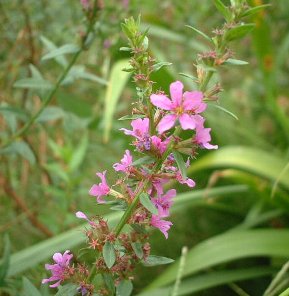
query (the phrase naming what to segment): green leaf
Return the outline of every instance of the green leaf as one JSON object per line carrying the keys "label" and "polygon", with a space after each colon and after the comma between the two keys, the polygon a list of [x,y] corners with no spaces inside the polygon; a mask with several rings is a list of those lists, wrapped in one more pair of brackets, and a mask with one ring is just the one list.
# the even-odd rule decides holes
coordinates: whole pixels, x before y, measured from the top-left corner
{"label": "green leaf", "polygon": [[227,31],[225,38],[227,41],[231,41],[242,38],[243,37],[249,33],[254,29],[255,25],[256,24],[243,24],[239,26],[237,26]]}
{"label": "green leaf", "polygon": [[130,75],[130,74],[121,70],[128,64],[128,60],[120,60],[113,65],[110,75],[108,85],[105,96],[104,119],[104,142],[108,142],[112,125],[113,117],[118,101],[122,93]]}
{"label": "green leaf", "polygon": [[225,21],[230,21],[232,16],[231,17],[231,13],[228,7],[225,6],[221,0],[214,0],[214,3],[216,7],[219,11],[224,17],[227,20]]}
{"label": "green leaf", "polygon": [[158,256],[154,255],[150,255],[146,260],[142,262],[144,266],[150,267],[153,266],[164,265],[169,264],[173,262],[174,262],[174,260],[166,257]]}
{"label": "green leaf", "polygon": [[133,249],[136,255],[139,259],[142,259],[143,257],[143,251],[142,244],[139,242],[133,242],[135,243],[131,243]]}
{"label": "green leaf", "polygon": [[131,52],[132,49],[129,47],[122,47],[119,49],[120,51]]}
{"label": "green leaf", "polygon": [[43,77],[39,70],[32,64],[29,64],[29,68],[31,72],[33,78],[43,79]]}
{"label": "green leaf", "polygon": [[[195,162],[193,167],[190,167],[189,172],[191,173],[199,170],[217,168],[223,167],[228,168],[235,168],[244,171],[252,173],[258,176],[260,176],[273,182],[279,178],[280,174],[284,168],[284,158],[280,157],[279,155],[275,155],[271,152],[267,152],[263,150],[249,147],[235,146],[228,146],[230,147],[225,147],[211,153]],[[282,186],[289,189],[289,171],[286,171],[280,178],[278,182]]]}
{"label": "green leaf", "polygon": [[5,285],[5,279],[9,269],[10,259],[10,242],[9,238],[7,234],[5,234],[4,237],[4,250],[3,255],[0,261],[0,287],[6,286]]}
{"label": "green leaf", "polygon": [[[41,36],[40,39],[41,41],[49,52],[53,51],[57,49],[57,47],[52,41],[47,38],[43,36]],[[55,57],[56,62],[63,67],[66,67],[68,63],[65,57],[60,55]]]}
{"label": "green leaf", "polygon": [[179,73],[179,75],[186,77],[194,81],[195,82],[199,81],[198,80],[198,78],[192,75],[191,75],[184,73]]}
{"label": "green leaf", "polygon": [[17,81],[13,84],[13,87],[18,88],[38,89],[46,90],[48,89],[51,89],[53,86],[53,84],[46,80],[38,78],[24,78]]}
{"label": "green leaf", "polygon": [[158,211],[154,204],[152,202],[148,194],[143,192],[143,193],[140,194],[140,201],[143,206],[150,212],[153,214],[157,215],[158,213]]}
{"label": "green leaf", "polygon": [[[184,295],[188,295],[217,286],[245,280],[250,279],[266,276],[268,276],[275,272],[275,269],[262,267],[252,268],[245,269],[231,270],[211,271],[207,273],[182,280],[180,287],[178,291],[178,296]],[[170,296],[173,286],[167,286],[169,287],[152,290],[137,295],[140,296],[160,296],[158,295],[166,296]]]}
{"label": "green leaf", "polygon": [[160,62],[155,64],[154,63],[153,68],[152,66],[154,72],[158,71],[159,70],[163,67],[165,66],[169,66],[173,64],[169,62]]}
{"label": "green leaf", "polygon": [[5,148],[0,151],[0,154],[11,154],[15,153],[21,156],[26,159],[33,165],[34,165],[36,160],[33,152],[30,147],[26,142],[22,141],[15,141],[9,146]]}
{"label": "green leaf", "polygon": [[[288,247],[289,241],[289,230],[263,229],[256,230],[236,231],[228,232],[203,241],[189,251],[186,258],[186,261],[183,272],[184,277],[220,264],[222,264],[234,260],[251,257],[262,257],[266,256],[273,257],[289,257],[289,251]],[[179,263],[177,260],[176,263],[170,267],[158,278],[149,286],[150,289],[166,285],[175,281],[176,273],[179,267]]]}
{"label": "green leaf", "polygon": [[200,35],[207,40],[207,41],[212,42],[212,39],[207,35],[201,31],[189,25],[187,25],[185,26],[191,29]]}
{"label": "green leaf", "polygon": [[61,286],[59,287],[58,292],[54,295],[57,296],[69,296],[67,295],[72,296],[77,295],[78,293],[77,288],[78,290],[78,285],[72,284],[67,284],[63,286]]}
{"label": "green leaf", "polygon": [[36,120],[36,122],[41,122],[54,121],[63,118],[65,114],[63,110],[63,109],[60,108],[55,106],[48,106],[50,107],[46,107]]}
{"label": "green leaf", "polygon": [[239,119],[234,113],[219,105],[215,104],[208,103],[208,106],[216,108],[226,113],[234,118],[234,119],[239,120]]}
{"label": "green leaf", "polygon": [[103,279],[108,289],[114,294],[115,288],[114,281],[112,275],[107,273],[104,273],[103,275],[102,273]]}
{"label": "green leaf", "polygon": [[249,63],[245,61],[234,59],[230,59],[230,58],[226,60],[222,65],[248,65]]}
{"label": "green leaf", "polygon": [[155,159],[150,156],[145,156],[143,157],[138,159],[131,164],[134,166],[136,166],[144,164],[149,164],[155,162]]}
{"label": "green leaf", "polygon": [[23,292],[21,296],[41,296],[41,294],[35,286],[25,277],[23,277],[22,284],[23,288]]}
{"label": "green leaf", "polygon": [[82,164],[85,157],[89,142],[89,139],[87,134],[84,134],[81,139],[80,143],[79,144],[73,152],[71,159],[69,163],[69,168],[72,172],[77,170],[81,164]]}
{"label": "green leaf", "polygon": [[187,177],[187,168],[183,158],[181,154],[177,151],[173,151],[173,154],[176,161],[178,167],[181,173],[183,179],[185,180]]}
{"label": "green leaf", "polygon": [[116,258],[115,250],[113,244],[108,241],[107,241],[104,246],[103,249],[102,253],[103,253],[104,260],[106,264],[109,269],[114,265]]}
{"label": "green leaf", "polygon": [[144,118],[146,116],[144,115],[139,114],[136,114],[132,115],[127,115],[120,118],[118,120],[122,121],[123,120],[132,120],[140,118]]}
{"label": "green leaf", "polygon": [[133,286],[131,282],[132,281],[126,280],[122,280],[118,286],[116,288],[116,296],[130,296],[132,292],[133,288]]}
{"label": "green leaf", "polygon": [[58,57],[66,54],[70,54],[78,52],[80,50],[79,46],[78,46],[74,44],[67,44],[57,48],[56,48],[52,50],[43,56],[41,60],[46,60]]}
{"label": "green leaf", "polygon": [[272,6],[271,4],[266,4],[258,6],[257,6],[249,9],[245,11],[241,14],[241,17],[245,17],[253,15],[261,11],[265,8]]}

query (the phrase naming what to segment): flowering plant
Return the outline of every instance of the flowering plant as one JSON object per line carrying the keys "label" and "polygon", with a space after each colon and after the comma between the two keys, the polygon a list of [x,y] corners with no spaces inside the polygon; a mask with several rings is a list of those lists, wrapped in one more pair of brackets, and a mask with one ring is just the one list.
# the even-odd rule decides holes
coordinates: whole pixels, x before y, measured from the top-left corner
{"label": "flowering plant", "polygon": [[[130,67],[124,70],[132,73],[138,99],[133,109],[133,114],[124,118],[130,120],[131,129],[121,128],[121,132],[132,138],[132,150],[126,149],[123,158],[112,166],[117,176],[115,183],[110,185],[106,178],[106,171],[95,173],[101,181],[91,187],[88,193],[96,199],[97,204],[110,204],[113,208],[124,212],[117,226],[112,229],[102,217],[89,218],[85,213],[78,211],[76,217],[87,221],[88,227],[85,232],[87,240],[87,248],[93,252],[95,260],[91,268],[85,263],[71,264],[72,256],[68,250],[64,254],[56,253],[53,257],[55,264],[45,266],[52,274],[51,278],[43,279],[43,283],[54,282],[50,287],[57,287],[65,281],[75,282],[79,293],[83,295],[115,295],[127,295],[131,294],[135,267],[140,263],[146,265],[172,262],[171,259],[150,255],[149,231],[151,227],[159,229],[167,240],[172,223],[169,219],[170,209],[177,194],[176,189],[167,190],[165,186],[171,181],[176,181],[191,188],[195,187],[195,182],[187,176],[186,169],[195,158],[199,149],[218,149],[217,145],[211,144],[210,128],[206,127],[204,113],[209,101],[216,101],[221,90],[219,83],[214,84],[210,82],[216,68],[223,64],[235,63],[227,44],[232,40],[242,37],[253,28],[249,27],[245,30],[240,20],[243,12],[249,9],[241,0],[239,4],[231,7],[231,15],[227,17],[227,22],[221,29],[215,30],[213,39],[193,28],[192,29],[208,39],[214,48],[208,52],[201,54],[196,62],[196,77],[192,77],[198,88],[185,90],[184,84],[179,80],[169,83],[170,96],[154,87],[151,74],[167,64],[155,62],[148,49],[148,36],[140,31],[140,20],[126,19],[122,26],[123,30],[129,41],[129,46],[120,49],[131,53]],[[89,13],[90,6],[88,1],[81,1],[85,11]],[[101,275],[102,279],[101,285],[95,280],[97,275]]]}

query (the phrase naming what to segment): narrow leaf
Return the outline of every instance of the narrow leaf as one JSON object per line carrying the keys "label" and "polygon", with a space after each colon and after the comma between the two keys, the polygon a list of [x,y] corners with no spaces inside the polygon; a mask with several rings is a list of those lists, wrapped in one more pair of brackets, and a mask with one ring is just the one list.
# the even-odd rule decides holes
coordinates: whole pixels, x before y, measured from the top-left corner
{"label": "narrow leaf", "polygon": [[86,134],[84,134],[81,139],[79,144],[74,151],[72,155],[71,159],[69,163],[69,168],[72,172],[77,170],[82,163],[86,154],[89,142],[88,135]]}
{"label": "narrow leaf", "polygon": [[119,99],[122,93],[130,75],[130,74],[121,70],[128,64],[128,60],[121,60],[114,64],[110,74],[108,85],[105,96],[104,120],[104,141],[106,142],[108,141],[112,125],[113,117]]}
{"label": "narrow leaf", "polygon": [[150,156],[145,156],[143,157],[138,159],[131,164],[134,166],[136,166],[144,164],[149,164],[155,162],[155,159]]}
{"label": "narrow leaf", "polygon": [[249,63],[245,61],[234,59],[230,59],[230,58],[226,60],[222,65],[248,65]]}
{"label": "narrow leaf", "polygon": [[174,262],[174,260],[166,257],[158,256],[154,255],[150,255],[146,260],[142,262],[144,266],[150,267],[153,266],[164,265],[169,264],[173,262]]}
{"label": "narrow leaf", "polygon": [[104,246],[103,249],[103,254],[104,260],[108,268],[110,268],[114,265],[116,258],[115,250],[113,244],[107,241]]}
{"label": "narrow leaf", "polygon": [[245,24],[238,26],[231,29],[227,32],[225,36],[226,40],[231,41],[242,38],[243,37],[253,30],[255,26],[254,24]]}
{"label": "narrow leaf", "polygon": [[163,67],[165,66],[169,66],[173,64],[169,62],[160,62],[155,64],[154,63],[153,68],[152,66],[154,72],[158,71],[159,70]]}
{"label": "narrow leaf", "polygon": [[17,81],[13,84],[13,87],[18,88],[38,89],[42,89],[44,90],[51,89],[53,86],[53,84],[46,80],[38,78],[24,78]]}
{"label": "narrow leaf", "polygon": [[212,39],[207,35],[201,31],[189,25],[187,25],[185,26],[191,29],[200,35],[207,40],[207,41],[212,42]]}
{"label": "narrow leaf", "polygon": [[146,116],[144,115],[139,114],[136,114],[132,115],[127,115],[120,118],[118,120],[122,121],[123,120],[132,120],[140,118],[144,118]]}
{"label": "narrow leaf", "polygon": [[132,281],[126,280],[122,280],[118,286],[116,288],[116,296],[130,296],[132,292],[133,288],[133,286],[131,282]]}
{"label": "narrow leaf", "polygon": [[143,192],[143,193],[140,194],[140,201],[143,206],[150,212],[153,214],[157,215],[158,214],[158,210],[157,209],[150,199],[149,195],[148,194]]}
{"label": "narrow leaf", "polygon": [[46,107],[36,120],[36,122],[41,122],[54,121],[63,118],[65,114],[63,110],[63,109],[60,108],[55,106],[48,106],[50,107]]}
{"label": "narrow leaf", "polygon": [[239,120],[239,119],[235,114],[223,107],[219,105],[215,104],[213,104],[209,103],[208,105],[212,107],[216,108],[226,113],[234,118],[234,119]]}
{"label": "narrow leaf", "polygon": [[4,286],[5,280],[5,278],[8,272],[10,261],[10,242],[9,238],[7,234],[5,234],[4,239],[4,250],[3,255],[0,261],[0,287],[3,286]]}
{"label": "narrow leaf", "polygon": [[33,284],[25,277],[24,276],[22,282],[23,288],[23,292],[22,296],[41,296],[41,294]]}
{"label": "narrow leaf", "polygon": [[187,168],[182,156],[178,151],[173,151],[173,154],[176,161],[178,167],[181,173],[183,179],[185,180],[187,177]]}
{"label": "narrow leaf", "polygon": [[225,18],[228,21],[230,21],[231,17],[231,13],[229,9],[225,6],[221,0],[214,0],[214,3],[216,7],[219,11]]}
{"label": "narrow leaf", "polygon": [[43,56],[42,59],[42,60],[46,60],[58,57],[58,56],[62,56],[62,55],[75,53],[80,50],[79,46],[72,44],[67,44],[52,50],[48,53]]}
{"label": "narrow leaf", "polygon": [[253,15],[263,10],[263,9],[271,6],[271,4],[266,4],[258,6],[257,6],[249,9],[242,13],[241,16],[241,17],[245,17]]}
{"label": "narrow leaf", "polygon": [[186,77],[194,81],[195,82],[199,81],[198,80],[198,78],[192,75],[191,75],[184,73],[179,73],[179,75]]}

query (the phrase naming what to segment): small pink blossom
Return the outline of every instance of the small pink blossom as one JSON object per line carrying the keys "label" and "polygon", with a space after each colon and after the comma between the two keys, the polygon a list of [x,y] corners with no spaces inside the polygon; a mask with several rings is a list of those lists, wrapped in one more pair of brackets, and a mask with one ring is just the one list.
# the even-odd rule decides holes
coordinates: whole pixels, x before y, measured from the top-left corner
{"label": "small pink blossom", "polygon": [[110,190],[109,186],[108,186],[105,178],[106,172],[105,170],[103,173],[96,173],[97,176],[101,179],[101,183],[97,184],[99,185],[94,184],[89,191],[89,194],[93,196],[97,197],[97,202],[101,204],[105,202],[102,197],[103,196],[105,196],[109,194]]}
{"label": "small pink blossom", "polygon": [[80,0],[80,2],[84,10],[88,10],[90,6],[90,2],[89,4],[90,0]]}
{"label": "small pink blossom", "polygon": [[121,158],[121,163],[115,163],[113,166],[114,170],[116,171],[120,171],[128,173],[133,161],[132,162],[132,157],[129,150],[126,150],[124,155],[122,159]]}
{"label": "small pink blossom", "polygon": [[213,145],[209,143],[211,140],[211,136],[210,134],[211,128],[204,128],[204,123],[205,119],[203,118],[200,118],[196,127],[196,136],[195,134],[194,142],[200,146],[200,147],[208,149],[218,149],[218,145]]}
{"label": "small pink blossom", "polygon": [[92,227],[96,227],[96,223],[88,219],[88,218],[83,212],[79,211],[77,213],[76,211],[76,216],[77,218],[86,220]]}
{"label": "small pink blossom", "polygon": [[44,284],[50,282],[57,281],[49,287],[53,288],[57,287],[62,283],[60,282],[64,281],[67,275],[67,270],[71,260],[73,256],[70,252],[69,250],[66,250],[64,254],[59,253],[55,253],[53,256],[53,260],[55,261],[55,264],[46,264],[45,266],[46,270],[50,270],[52,274],[50,278],[42,280],[42,284]]}
{"label": "small pink blossom", "polygon": [[161,155],[165,152],[170,141],[170,137],[167,138],[163,141],[158,137],[154,135],[154,136],[151,137],[151,143],[155,150],[157,150],[160,155],[163,156]]}
{"label": "small pink blossom", "polygon": [[170,189],[172,190],[167,191],[167,193],[162,196],[160,195],[156,198],[152,198],[151,200],[158,210],[158,216],[161,218],[170,216],[169,215],[169,210],[173,203],[172,199],[176,196],[176,190],[174,189]]}
{"label": "small pink blossom", "polygon": [[135,136],[134,137],[136,138],[135,145],[140,151],[145,150],[150,150],[150,141],[151,141],[149,133],[149,121],[148,117],[143,119],[139,118],[140,119],[132,120],[131,125],[133,129],[134,130],[130,130],[123,128],[119,129],[123,131],[127,135]]}
{"label": "small pink blossom", "polygon": [[179,81],[171,83],[170,87],[171,101],[166,95],[160,94],[152,94],[150,98],[153,105],[167,111],[172,111],[163,117],[159,123],[157,127],[159,133],[162,133],[168,130],[174,126],[176,120],[178,119],[183,130],[191,129],[195,129],[197,124],[195,114],[199,114],[205,110],[207,105],[202,101],[203,97],[203,93],[198,91],[186,92],[183,93],[183,84]]}
{"label": "small pink blossom", "polygon": [[164,235],[167,240],[168,236],[168,231],[173,224],[172,222],[164,220],[160,220],[162,219],[157,215],[152,215],[151,221],[151,225],[159,229]]}
{"label": "small pink blossom", "polygon": [[183,176],[182,176],[180,171],[178,170],[176,173],[176,177],[177,181],[181,184],[185,184],[190,187],[192,188],[195,187],[196,184],[195,183],[193,180],[187,177],[184,180]]}

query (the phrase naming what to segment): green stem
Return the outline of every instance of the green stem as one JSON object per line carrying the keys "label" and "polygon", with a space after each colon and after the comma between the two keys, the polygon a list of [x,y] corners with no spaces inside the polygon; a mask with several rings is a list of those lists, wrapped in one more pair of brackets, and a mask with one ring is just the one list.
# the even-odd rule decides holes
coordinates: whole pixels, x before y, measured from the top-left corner
{"label": "green stem", "polygon": [[[146,179],[143,184],[138,193],[135,197],[133,201],[129,206],[121,218],[121,219],[115,229],[115,233],[117,237],[133,213],[138,204],[141,193],[142,193],[147,190],[148,185],[150,181],[149,179]],[[177,127],[174,133],[166,151],[163,155],[161,159],[156,163],[154,169],[153,167],[153,172],[157,172],[160,168],[162,164],[167,157],[171,152],[174,146],[174,140],[173,136],[177,136],[180,133],[181,129],[180,127]]]}
{"label": "green stem", "polygon": [[93,28],[95,21],[95,17],[97,8],[95,5],[94,9],[94,13],[91,21],[89,24],[85,37],[83,41],[82,46],[74,55],[69,64],[64,71],[58,80],[54,87],[47,96],[39,110],[35,113],[25,125],[13,135],[7,141],[2,144],[1,148],[4,148],[8,146],[15,140],[19,137],[23,136],[25,134],[40,115],[53,98],[59,87],[64,80],[71,69],[75,63],[81,53],[85,48],[85,44],[87,39]]}

